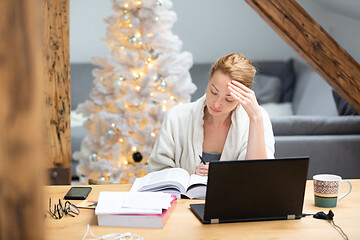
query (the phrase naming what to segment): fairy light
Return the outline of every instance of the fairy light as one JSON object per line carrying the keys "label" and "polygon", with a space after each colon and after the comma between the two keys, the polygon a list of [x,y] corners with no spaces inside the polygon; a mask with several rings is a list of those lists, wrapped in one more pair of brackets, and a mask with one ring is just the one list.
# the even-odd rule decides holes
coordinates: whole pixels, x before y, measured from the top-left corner
{"label": "fairy light", "polygon": [[159,17],[155,17],[155,21],[158,21],[159,19]]}
{"label": "fairy light", "polygon": [[130,23],[128,26],[130,27],[128,28],[132,28],[134,26]]}
{"label": "fairy light", "polygon": [[176,98],[174,96],[170,96],[170,100],[174,100]]}
{"label": "fairy light", "polygon": [[137,79],[141,76],[137,73],[133,73],[133,76]]}
{"label": "fairy light", "polygon": [[139,7],[142,3],[141,1],[137,1],[136,3]]}
{"label": "fairy light", "polygon": [[166,112],[166,106],[164,104],[162,107],[162,111],[165,112]]}
{"label": "fairy light", "polygon": [[152,132],[151,135],[151,137],[155,137],[156,136],[155,132]]}
{"label": "fairy light", "polygon": [[135,89],[136,89],[137,92],[139,92],[141,88],[138,84]]}
{"label": "fairy light", "polygon": [[128,8],[129,7],[128,3],[125,3],[124,6],[124,8]]}
{"label": "fairy light", "polygon": [[137,151],[137,149],[134,145],[134,147],[132,147],[132,151],[135,152]]}
{"label": "fairy light", "polygon": [[123,143],[124,142],[123,138],[119,138],[118,142]]}
{"label": "fairy light", "polygon": [[123,46],[121,46],[120,49],[122,50],[126,47]]}

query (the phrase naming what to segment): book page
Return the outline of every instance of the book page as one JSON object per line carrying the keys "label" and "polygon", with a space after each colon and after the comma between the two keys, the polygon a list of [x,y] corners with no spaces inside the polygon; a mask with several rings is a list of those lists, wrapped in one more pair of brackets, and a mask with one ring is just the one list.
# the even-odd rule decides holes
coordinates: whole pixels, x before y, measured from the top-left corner
{"label": "book page", "polygon": [[188,188],[192,186],[193,185],[198,184],[207,185],[207,183],[208,177],[206,176],[201,176],[196,174],[192,174],[190,177],[188,184]]}
{"label": "book page", "polygon": [[183,169],[179,168],[171,168],[165,169],[160,171],[149,173],[142,178],[136,178],[135,182],[131,191],[141,191],[151,189],[155,189],[163,187],[169,185],[169,187],[176,186],[182,192],[184,192],[188,185],[189,175],[187,171]]}

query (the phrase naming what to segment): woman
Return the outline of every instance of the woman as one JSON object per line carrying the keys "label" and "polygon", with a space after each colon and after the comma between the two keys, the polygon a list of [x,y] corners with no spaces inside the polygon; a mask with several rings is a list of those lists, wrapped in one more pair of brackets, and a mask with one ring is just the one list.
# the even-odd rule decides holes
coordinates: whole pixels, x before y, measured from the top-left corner
{"label": "woman", "polygon": [[250,60],[246,59],[243,55],[235,53],[222,57],[211,67],[210,78],[205,95],[195,102],[176,106],[168,111],[163,121],[161,130],[149,159],[149,173],[171,167],[183,168],[192,174],[207,176],[208,172],[208,163],[202,165],[201,158],[207,162],[217,160],[241,160],[274,158],[274,138],[271,123],[268,115],[265,110],[258,105],[255,94],[251,89],[256,70],[251,64]]}

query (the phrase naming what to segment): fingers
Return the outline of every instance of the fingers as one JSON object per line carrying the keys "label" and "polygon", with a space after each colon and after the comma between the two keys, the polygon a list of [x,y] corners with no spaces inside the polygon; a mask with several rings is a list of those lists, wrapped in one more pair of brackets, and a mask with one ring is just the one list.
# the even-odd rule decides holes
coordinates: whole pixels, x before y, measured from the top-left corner
{"label": "fingers", "polygon": [[240,89],[245,92],[247,93],[251,93],[253,91],[247,87],[243,84],[237,81],[232,80],[229,84],[231,86],[235,89],[239,91]]}
{"label": "fingers", "polygon": [[207,176],[208,174],[209,163],[205,163],[207,164],[200,164],[196,166],[195,170],[195,174],[202,176]]}

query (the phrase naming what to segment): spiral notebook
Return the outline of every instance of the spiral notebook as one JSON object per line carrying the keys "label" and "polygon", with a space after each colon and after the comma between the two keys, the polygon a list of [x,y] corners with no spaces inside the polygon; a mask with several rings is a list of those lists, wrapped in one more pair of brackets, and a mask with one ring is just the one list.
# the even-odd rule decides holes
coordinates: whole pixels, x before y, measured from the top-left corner
{"label": "spiral notebook", "polygon": [[259,160],[227,161],[211,162],[209,168],[208,181],[205,204],[190,204],[190,208],[203,224],[249,221],[281,220],[290,219],[298,219],[302,217],[303,203],[309,163],[309,157],[297,157],[290,158]]}

